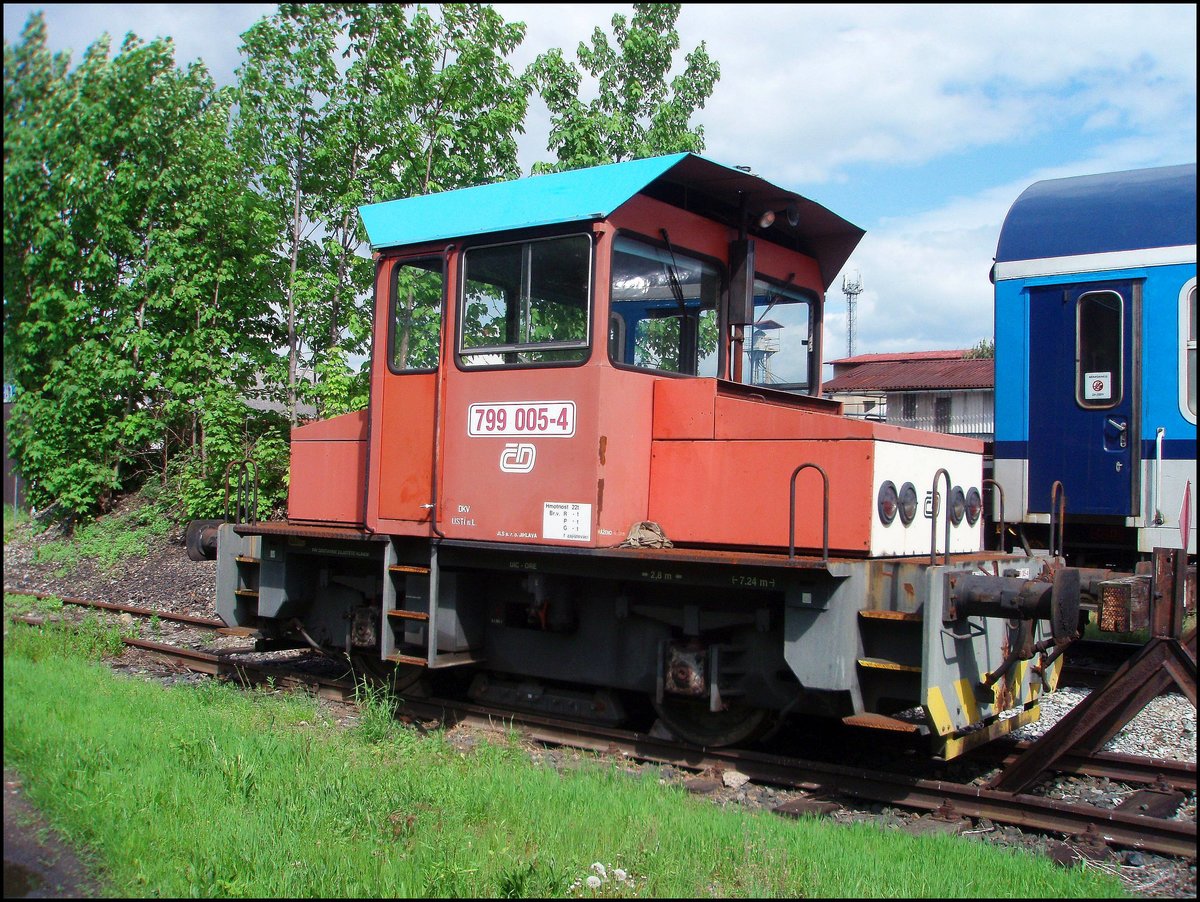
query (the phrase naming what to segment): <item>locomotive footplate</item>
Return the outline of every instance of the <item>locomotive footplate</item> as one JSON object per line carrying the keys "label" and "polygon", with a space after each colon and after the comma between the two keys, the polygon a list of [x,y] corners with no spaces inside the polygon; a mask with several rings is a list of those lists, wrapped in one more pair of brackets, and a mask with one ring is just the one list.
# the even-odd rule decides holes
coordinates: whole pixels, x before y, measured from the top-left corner
{"label": "locomotive footplate", "polygon": [[444,565],[507,572],[537,572],[567,575],[593,576],[626,581],[697,586],[768,592],[784,592],[789,582],[830,576],[841,577],[848,575],[859,562],[852,560],[824,560],[819,557],[798,557],[789,559],[786,553],[774,554],[683,548],[656,549],[638,548],[578,548],[563,546],[523,545],[467,541],[444,540],[439,545]]}

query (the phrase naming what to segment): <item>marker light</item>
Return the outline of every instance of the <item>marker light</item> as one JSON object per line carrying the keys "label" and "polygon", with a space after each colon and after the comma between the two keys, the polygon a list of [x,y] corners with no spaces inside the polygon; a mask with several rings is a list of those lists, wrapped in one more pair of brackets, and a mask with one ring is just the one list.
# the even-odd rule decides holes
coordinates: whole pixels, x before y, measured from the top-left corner
{"label": "marker light", "polygon": [[949,515],[952,523],[956,526],[962,522],[966,509],[966,500],[961,486],[954,486],[950,493]]}
{"label": "marker light", "polygon": [[897,515],[899,505],[897,489],[892,481],[885,481],[880,487],[877,502],[878,511],[881,522],[885,525],[891,524]]}
{"label": "marker light", "polygon": [[901,489],[899,496],[899,512],[902,523],[906,526],[910,525],[915,518],[918,505],[918,497],[914,485],[910,482],[905,482]]}
{"label": "marker light", "polygon": [[973,487],[966,493],[966,517],[969,525],[974,526],[979,520],[982,510],[982,499],[981,494],[978,488]]}

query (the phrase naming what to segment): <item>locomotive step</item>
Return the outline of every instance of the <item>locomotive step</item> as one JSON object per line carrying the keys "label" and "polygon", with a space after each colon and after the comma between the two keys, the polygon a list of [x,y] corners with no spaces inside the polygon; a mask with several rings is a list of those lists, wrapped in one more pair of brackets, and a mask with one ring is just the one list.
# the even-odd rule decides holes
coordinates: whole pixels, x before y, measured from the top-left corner
{"label": "locomotive step", "polygon": [[898,732],[911,733],[920,733],[924,728],[920,725],[877,713],[865,712],[865,713],[843,717],[842,722],[848,725]]}
{"label": "locomotive step", "polygon": [[386,614],[390,617],[420,621],[429,621],[429,615],[427,612],[396,609],[390,609]]}
{"label": "locomotive step", "polygon": [[256,589],[242,588],[235,589],[235,595],[251,598],[258,598],[259,593]]}
{"label": "locomotive step", "polygon": [[234,559],[239,563],[256,564],[260,563],[260,559],[255,557],[242,555],[239,555]]}
{"label": "locomotive step", "polygon": [[236,627],[222,627],[217,629],[216,632],[221,635],[242,638],[262,639],[266,638],[265,634],[260,630],[248,627],[234,626]]}
{"label": "locomotive step", "polygon": [[393,564],[388,566],[388,571],[394,573],[401,573],[421,575],[428,575],[430,572],[430,568],[426,566]]}
{"label": "locomotive step", "polygon": [[859,658],[857,662],[859,666],[864,668],[916,673],[921,673],[921,666],[908,665],[885,659],[879,658]]}
{"label": "locomotive step", "polygon": [[910,612],[887,610],[877,610],[863,609],[858,612],[860,618],[886,620],[909,622],[921,622],[924,616],[918,612]]}
{"label": "locomotive step", "polygon": [[[474,655],[470,652],[440,654],[433,665],[433,669],[477,663],[482,663],[485,658]],[[399,663],[425,667],[429,666],[428,660],[424,657],[398,653],[386,656],[386,660]]]}

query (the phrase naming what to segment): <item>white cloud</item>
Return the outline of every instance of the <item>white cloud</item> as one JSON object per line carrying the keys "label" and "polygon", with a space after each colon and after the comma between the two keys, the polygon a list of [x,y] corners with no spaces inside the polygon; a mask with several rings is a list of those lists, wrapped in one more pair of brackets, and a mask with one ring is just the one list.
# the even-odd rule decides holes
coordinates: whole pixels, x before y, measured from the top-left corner
{"label": "white cloud", "polygon": [[1179,6],[1080,5],[821,6],[744,4],[734,17],[721,5],[685,6],[679,24],[684,48],[705,36],[722,65],[722,76],[704,118],[710,154],[753,164],[758,171],[780,173],[787,180],[812,183],[836,178],[845,167],[861,162],[922,163],[948,153],[1020,139],[1058,128],[1065,116],[1105,116],[1138,128],[1174,129],[1195,105],[1195,8]]}
{"label": "white cloud", "polygon": [[[1003,217],[1020,192],[1039,179],[1194,161],[1196,144],[1196,7],[1183,4],[952,4],[948,5],[684,4],[678,23],[682,55],[703,41],[723,72],[712,98],[694,121],[704,126],[708,157],[732,165],[749,165],[764,177],[848,215],[823,199],[822,186],[852,187],[903,184],[903,194],[885,209],[869,192],[851,217],[868,232],[849,264],[861,270],[866,287],[858,300],[856,352],[969,346],[992,333],[990,267]],[[105,29],[117,44],[125,31],[174,35],[181,63],[202,56],[219,80],[233,77],[240,33],[273,6],[209,4],[52,4],[45,7],[52,41],[80,52]],[[614,11],[632,17],[632,4],[496,4],[505,19],[527,22],[527,38],[513,60],[521,68],[542,51],[558,45],[570,59],[598,25],[608,33]],[[544,145],[550,124],[544,105],[534,98],[519,147],[522,168],[549,157]],[[842,356],[845,350],[845,305],[838,278],[827,295],[826,357]],[[5,39],[14,41],[32,5],[5,4]],[[955,167],[956,179],[938,178]]]}

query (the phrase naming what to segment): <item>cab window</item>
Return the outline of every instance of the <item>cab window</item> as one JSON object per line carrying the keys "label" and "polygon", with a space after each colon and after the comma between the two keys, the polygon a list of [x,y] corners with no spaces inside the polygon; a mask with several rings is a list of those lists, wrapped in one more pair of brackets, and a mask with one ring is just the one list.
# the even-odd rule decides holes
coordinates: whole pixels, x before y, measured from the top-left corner
{"label": "cab window", "polygon": [[759,278],[754,281],[754,322],[745,328],[743,346],[747,364],[742,370],[748,383],[796,391],[807,391],[809,380],[811,337],[811,295],[797,288]]}
{"label": "cab window", "polygon": [[591,237],[575,235],[466,249],[463,258],[463,285],[460,311],[459,358],[463,367],[476,367],[583,362],[588,354],[591,266]]}
{"label": "cab window", "polygon": [[444,261],[439,257],[408,261],[398,264],[394,271],[392,287],[389,350],[389,367],[395,372],[435,369],[438,365],[442,303],[444,294]]}
{"label": "cab window", "polygon": [[716,265],[671,248],[658,247],[624,236],[618,236],[613,245],[611,299],[608,345],[613,363],[644,369],[692,375],[715,376],[717,371],[717,306],[721,285],[721,272]]}

